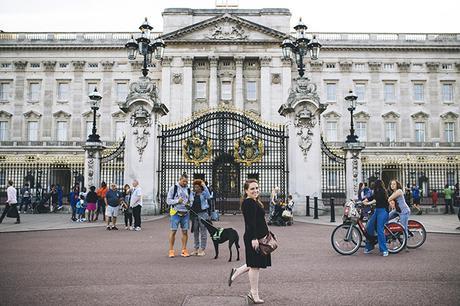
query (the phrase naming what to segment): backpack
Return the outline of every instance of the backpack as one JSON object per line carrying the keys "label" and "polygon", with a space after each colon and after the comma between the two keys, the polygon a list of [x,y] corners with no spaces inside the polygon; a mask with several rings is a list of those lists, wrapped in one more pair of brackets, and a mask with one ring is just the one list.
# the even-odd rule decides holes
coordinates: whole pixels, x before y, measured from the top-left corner
{"label": "backpack", "polygon": [[[174,199],[177,194],[178,188],[177,184],[175,184],[174,187],[172,199]],[[188,192],[188,196],[190,197],[191,193],[191,189],[189,188],[187,188]]]}
{"label": "backpack", "polygon": [[[177,194],[178,190],[178,187],[176,183],[174,186],[174,187],[172,199],[174,199]],[[169,211],[170,216],[174,216],[177,212],[172,205],[171,207],[170,205],[170,213]],[[190,198],[191,190],[192,189],[188,188],[187,187],[188,193],[189,198]]]}

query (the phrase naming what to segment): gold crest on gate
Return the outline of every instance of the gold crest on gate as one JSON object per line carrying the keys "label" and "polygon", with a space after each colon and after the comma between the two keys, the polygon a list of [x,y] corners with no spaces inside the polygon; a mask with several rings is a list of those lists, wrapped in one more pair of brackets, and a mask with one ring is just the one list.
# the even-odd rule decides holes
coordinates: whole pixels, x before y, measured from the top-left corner
{"label": "gold crest on gate", "polygon": [[198,132],[194,132],[191,136],[183,141],[183,154],[184,158],[187,162],[194,163],[197,168],[200,164],[209,160],[211,156],[212,150],[212,145],[211,140],[207,138]]}
{"label": "gold crest on gate", "polygon": [[235,140],[234,147],[234,156],[236,162],[242,163],[246,166],[250,166],[254,163],[261,161],[264,153],[263,141],[248,133],[243,136],[242,138]]}

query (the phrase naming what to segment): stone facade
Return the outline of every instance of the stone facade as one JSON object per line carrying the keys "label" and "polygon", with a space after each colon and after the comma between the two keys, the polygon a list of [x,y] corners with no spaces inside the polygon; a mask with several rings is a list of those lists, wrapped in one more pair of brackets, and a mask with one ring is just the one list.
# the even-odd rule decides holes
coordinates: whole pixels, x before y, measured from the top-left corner
{"label": "stone facade", "polygon": [[[320,127],[323,137],[330,143],[340,146],[348,133],[350,117],[344,98],[350,89],[359,95],[355,118],[355,128],[366,147],[362,155],[384,155],[391,151],[398,152],[423,153],[424,147],[430,147],[430,154],[459,154],[460,140],[460,34],[435,34],[315,33],[323,46],[318,60],[307,63],[306,75],[316,86],[321,103],[327,104],[327,110],[320,115]],[[88,94],[96,86],[103,96],[98,119],[98,132],[104,142],[118,141],[129,119],[120,110],[118,104],[127,98],[129,84],[140,76],[141,61],[128,61],[124,47],[131,33],[0,33],[0,91],[1,153],[32,150],[39,152],[47,151],[46,143],[58,141],[68,152],[83,153],[80,146],[86,139],[91,118]],[[285,123],[286,119],[278,114],[279,107],[288,100],[289,91],[298,75],[294,62],[282,58],[280,43],[290,30],[290,10],[284,9],[240,10],[206,9],[166,9],[163,13],[164,33],[153,33],[162,36],[167,45],[162,63],[150,68],[149,76],[157,86],[161,102],[171,111],[159,121],[163,123],[181,122],[196,112],[225,105],[252,112],[265,121]]]}

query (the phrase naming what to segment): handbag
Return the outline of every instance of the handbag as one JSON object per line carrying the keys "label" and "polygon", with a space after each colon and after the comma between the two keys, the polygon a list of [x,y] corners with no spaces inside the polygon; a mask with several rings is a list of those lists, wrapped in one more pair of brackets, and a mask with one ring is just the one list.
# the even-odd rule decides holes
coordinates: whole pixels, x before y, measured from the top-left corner
{"label": "handbag", "polygon": [[274,234],[270,231],[269,231],[267,235],[265,237],[258,239],[259,243],[259,250],[261,254],[266,256],[274,251],[278,248],[278,243]]}
{"label": "handbag", "polygon": [[19,215],[16,204],[11,204],[8,209],[7,213],[7,217],[12,218],[18,218],[19,216]]}

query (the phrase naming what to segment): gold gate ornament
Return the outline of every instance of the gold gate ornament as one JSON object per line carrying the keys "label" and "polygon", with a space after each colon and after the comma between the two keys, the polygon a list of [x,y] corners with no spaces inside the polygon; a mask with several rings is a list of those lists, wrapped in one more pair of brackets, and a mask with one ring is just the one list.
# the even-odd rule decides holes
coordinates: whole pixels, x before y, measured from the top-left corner
{"label": "gold gate ornament", "polygon": [[207,162],[211,158],[212,152],[212,144],[211,140],[207,138],[198,132],[194,132],[191,136],[183,141],[183,154],[184,158],[187,162],[194,163],[198,167],[202,163]]}
{"label": "gold gate ornament", "polygon": [[264,153],[264,148],[262,140],[257,138],[250,134],[245,134],[241,139],[235,140],[234,147],[234,156],[236,162],[242,163],[246,166],[250,166],[254,163],[261,161]]}

